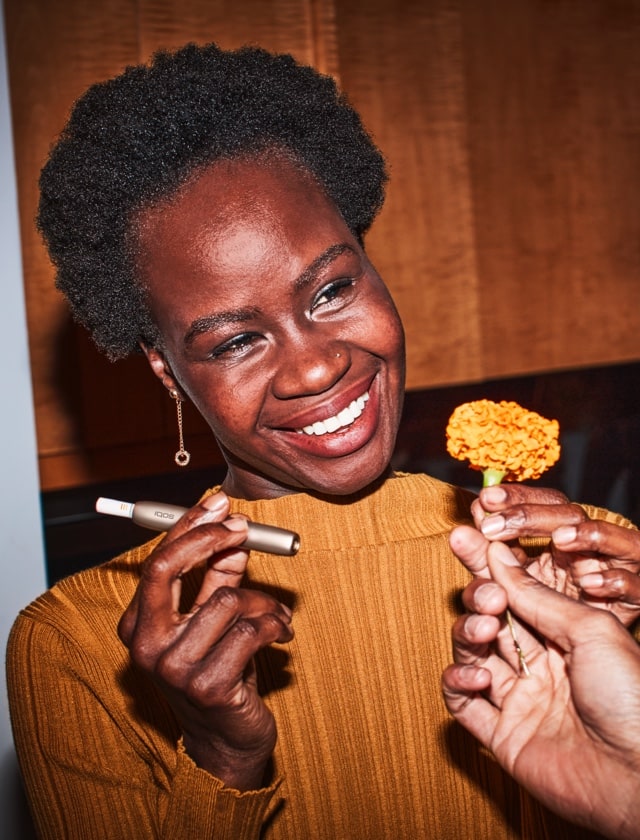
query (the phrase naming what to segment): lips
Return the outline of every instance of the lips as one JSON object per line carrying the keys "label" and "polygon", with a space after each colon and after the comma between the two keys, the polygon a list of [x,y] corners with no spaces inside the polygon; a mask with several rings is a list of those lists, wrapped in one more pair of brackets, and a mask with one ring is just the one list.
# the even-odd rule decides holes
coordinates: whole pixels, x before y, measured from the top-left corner
{"label": "lips", "polygon": [[288,440],[287,446],[291,447],[290,456],[293,460],[304,455],[324,459],[331,459],[347,457],[367,446],[376,436],[380,419],[379,414],[379,388],[377,377],[366,379],[348,389],[332,400],[326,402],[323,412],[319,407],[300,415],[286,428],[274,429],[275,434],[284,435]]}
{"label": "lips", "polygon": [[312,424],[296,430],[297,434],[304,434],[310,436],[320,436],[332,433],[349,426],[362,414],[366,403],[369,399],[369,392],[365,391],[337,414],[329,417],[321,421],[316,421]]}
{"label": "lips", "polygon": [[[308,404],[296,411],[289,410],[285,416],[265,418],[263,424],[270,428],[300,434],[304,436],[326,435],[327,429],[317,426],[318,423],[324,424],[329,419],[329,429],[335,424],[334,417],[338,420],[338,430],[344,427],[348,420],[351,425],[360,411],[360,415],[369,397],[373,400],[378,372],[377,370],[365,375],[361,376],[347,387],[342,383],[329,394],[318,395],[317,399],[311,398],[295,402]],[[318,429],[314,434],[310,433],[314,426]],[[282,409],[287,408],[283,404]]]}

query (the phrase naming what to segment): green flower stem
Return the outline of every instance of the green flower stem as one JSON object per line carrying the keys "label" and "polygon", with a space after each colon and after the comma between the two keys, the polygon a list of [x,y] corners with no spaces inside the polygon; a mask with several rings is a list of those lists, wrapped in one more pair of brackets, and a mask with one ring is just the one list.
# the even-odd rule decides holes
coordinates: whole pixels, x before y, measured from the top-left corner
{"label": "green flower stem", "polygon": [[506,471],[501,471],[494,468],[487,468],[482,472],[483,480],[483,487],[488,487],[500,484],[506,474]]}
{"label": "green flower stem", "polygon": [[[526,677],[530,677],[531,673],[524,654],[518,640],[513,617],[508,607],[505,613],[506,619],[518,658],[522,674]],[[483,488],[493,486],[500,484],[507,472],[492,468],[487,468],[482,472],[483,478]]]}

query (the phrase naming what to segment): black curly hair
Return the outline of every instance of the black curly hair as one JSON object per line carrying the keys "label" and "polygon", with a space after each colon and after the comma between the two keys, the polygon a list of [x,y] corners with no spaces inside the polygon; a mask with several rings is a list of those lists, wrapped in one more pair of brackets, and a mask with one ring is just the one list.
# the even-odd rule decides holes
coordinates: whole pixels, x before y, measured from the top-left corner
{"label": "black curly hair", "polygon": [[41,174],[38,225],[57,271],[55,284],[68,297],[74,317],[88,329],[98,347],[114,360],[135,351],[140,340],[157,347],[161,341],[135,276],[129,236],[136,211],[175,192],[199,168],[220,158],[240,156],[280,148],[300,162],[320,182],[356,237],[361,240],[383,203],[386,174],[384,159],[332,79],[298,63],[289,55],[274,55],[254,46],[226,52],[214,44],[199,46],[190,43],[174,53],[159,51],[148,65],[130,66],[121,75],[90,87],[77,103]]}

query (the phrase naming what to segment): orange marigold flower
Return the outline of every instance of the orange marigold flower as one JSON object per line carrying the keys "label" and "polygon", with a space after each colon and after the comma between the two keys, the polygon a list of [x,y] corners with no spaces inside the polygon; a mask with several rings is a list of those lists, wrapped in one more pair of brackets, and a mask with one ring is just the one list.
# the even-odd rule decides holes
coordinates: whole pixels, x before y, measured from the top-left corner
{"label": "orange marigold flower", "polygon": [[487,399],[462,404],[456,408],[450,418],[447,428],[447,451],[456,459],[469,461],[472,469],[500,473],[496,480],[521,481],[538,478],[559,459],[560,447],[558,440],[559,426],[557,420],[549,420],[536,413],[525,409],[515,402],[502,401],[498,404]]}

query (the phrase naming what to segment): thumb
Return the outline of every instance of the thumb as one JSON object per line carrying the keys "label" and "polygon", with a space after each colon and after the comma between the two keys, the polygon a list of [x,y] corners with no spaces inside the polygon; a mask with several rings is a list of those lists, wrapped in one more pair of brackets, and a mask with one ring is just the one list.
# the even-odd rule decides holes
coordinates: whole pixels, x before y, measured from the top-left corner
{"label": "thumb", "polygon": [[490,543],[477,529],[470,526],[462,525],[454,528],[451,533],[449,540],[452,551],[470,573],[478,577],[489,578],[489,573],[487,566],[487,550]]}

